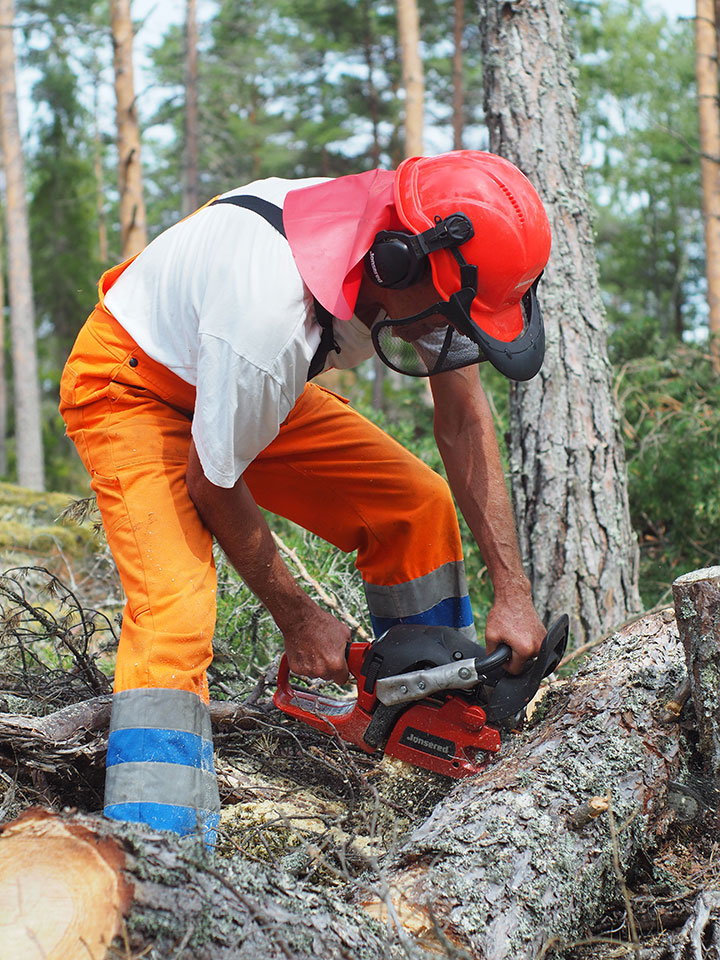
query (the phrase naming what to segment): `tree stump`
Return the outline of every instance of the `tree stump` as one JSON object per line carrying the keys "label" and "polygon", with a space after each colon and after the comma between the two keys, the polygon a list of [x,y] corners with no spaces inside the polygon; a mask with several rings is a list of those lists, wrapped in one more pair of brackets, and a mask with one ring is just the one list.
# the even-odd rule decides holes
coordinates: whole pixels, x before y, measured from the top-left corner
{"label": "tree stump", "polygon": [[700,741],[700,751],[706,759],[716,780],[720,780],[720,565],[688,573],[676,579],[672,588],[679,634],[683,643]]}

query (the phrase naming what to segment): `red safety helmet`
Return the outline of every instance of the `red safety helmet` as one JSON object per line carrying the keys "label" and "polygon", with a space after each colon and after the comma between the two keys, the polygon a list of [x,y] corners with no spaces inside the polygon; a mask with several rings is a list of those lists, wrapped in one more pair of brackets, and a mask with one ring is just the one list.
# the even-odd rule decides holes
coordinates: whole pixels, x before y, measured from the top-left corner
{"label": "red safety helmet", "polygon": [[397,288],[409,286],[422,276],[429,260],[434,286],[446,300],[439,310],[465,336],[478,345],[482,354],[509,378],[527,380],[540,370],[544,354],[544,328],[534,289],[550,254],[551,232],[545,209],[534,187],[519,169],[502,157],[486,152],[463,150],[430,157],[410,157],[397,168],[394,183],[394,201],[397,214],[411,235],[398,231],[381,231],[366,259],[366,269],[379,285]]}

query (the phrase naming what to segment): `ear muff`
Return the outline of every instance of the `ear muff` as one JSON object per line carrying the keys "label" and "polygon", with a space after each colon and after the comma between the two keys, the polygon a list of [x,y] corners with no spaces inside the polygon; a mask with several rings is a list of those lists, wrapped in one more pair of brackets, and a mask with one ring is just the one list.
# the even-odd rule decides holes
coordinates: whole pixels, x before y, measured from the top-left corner
{"label": "ear muff", "polygon": [[433,226],[418,235],[401,231],[382,231],[378,233],[372,246],[365,257],[365,269],[373,281],[380,286],[395,289],[403,289],[421,280],[429,267],[429,254],[437,250],[454,248],[474,237],[474,228],[470,219],[459,211],[443,218],[437,215]]}
{"label": "ear muff", "polygon": [[398,231],[381,231],[377,235],[373,244],[365,257],[365,269],[369,277],[379,286],[394,289],[404,289],[421,280],[427,271],[429,264],[427,255],[419,251],[410,243],[417,239],[411,234]]}

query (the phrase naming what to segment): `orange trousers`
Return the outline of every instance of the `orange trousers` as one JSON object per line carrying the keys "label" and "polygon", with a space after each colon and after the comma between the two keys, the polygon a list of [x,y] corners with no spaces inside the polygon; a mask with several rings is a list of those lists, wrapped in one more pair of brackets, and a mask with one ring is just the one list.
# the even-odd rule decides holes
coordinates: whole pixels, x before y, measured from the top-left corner
{"label": "orange trousers", "polygon": [[[70,435],[88,471],[126,596],[115,678],[115,692],[143,688],[181,689],[208,699],[206,671],[212,657],[216,584],[211,535],[203,524],[187,492],[185,480],[195,389],[147,356],[108,312],[98,305],[81,331],[61,379],[61,411]],[[362,574],[376,632],[399,619],[442,622],[472,631],[457,520],[445,481],[334,394],[316,385],[308,385],[273,441],[246,470],[244,477],[259,506],[292,520],[346,551],[357,551],[356,564]]]}

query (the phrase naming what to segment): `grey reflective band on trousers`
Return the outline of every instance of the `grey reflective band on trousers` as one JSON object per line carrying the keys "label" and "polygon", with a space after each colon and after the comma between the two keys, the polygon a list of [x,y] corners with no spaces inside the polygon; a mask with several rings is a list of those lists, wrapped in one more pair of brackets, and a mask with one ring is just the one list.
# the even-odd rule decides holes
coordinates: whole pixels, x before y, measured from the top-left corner
{"label": "grey reflective band on trousers", "polygon": [[213,846],[219,821],[220,802],[213,760],[212,732],[208,705],[197,695],[188,691],[164,688],[141,688],[118,692],[113,699],[111,726],[108,742],[105,800],[105,815],[119,820],[146,823],[158,829],[170,830],[179,834],[202,833],[206,844]]}
{"label": "grey reflective band on trousers", "polygon": [[180,764],[144,761],[118,764],[108,767],[106,777],[106,805],[124,803],[150,802],[181,806],[189,806],[206,811],[219,811],[219,795],[215,774]]}
{"label": "grey reflective band on trousers", "polygon": [[401,584],[382,586],[364,583],[364,588],[369,608],[377,617],[395,617],[400,618],[413,616],[421,613],[427,608],[429,597],[432,603],[448,597],[466,595],[468,590],[463,561],[451,561],[426,574]]}
{"label": "grey reflective band on trousers", "polygon": [[141,728],[170,729],[196,734],[208,740],[212,740],[212,733],[209,710],[200,697],[191,692],[177,689],[161,688],[144,688],[121,691],[113,695],[110,733],[120,729]]}
{"label": "grey reflective band on trousers", "polygon": [[429,573],[399,584],[389,585],[363,584],[375,635],[380,636],[392,625],[403,622],[410,623],[440,624],[450,626],[462,633],[468,640],[477,641],[463,561],[449,561]]}

